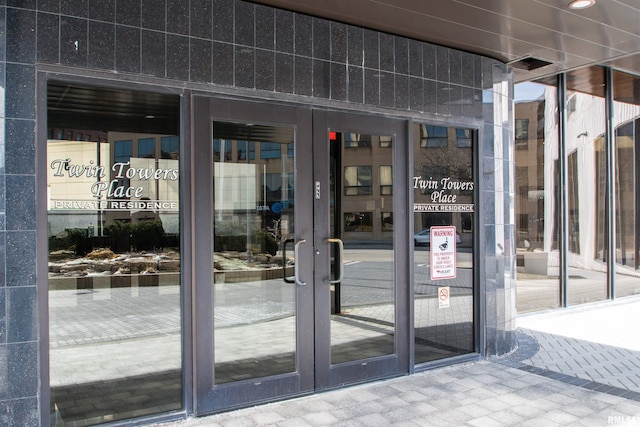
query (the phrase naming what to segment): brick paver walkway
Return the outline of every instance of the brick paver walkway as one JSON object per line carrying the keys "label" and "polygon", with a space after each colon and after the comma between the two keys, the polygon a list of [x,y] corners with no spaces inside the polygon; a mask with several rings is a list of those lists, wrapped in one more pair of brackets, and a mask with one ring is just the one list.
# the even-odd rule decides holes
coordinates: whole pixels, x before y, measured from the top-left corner
{"label": "brick paver walkway", "polygon": [[640,374],[640,340],[636,313],[640,313],[640,297],[629,297],[620,300],[523,316],[518,319],[518,350],[508,356],[436,369],[398,378],[350,387],[300,398],[200,418],[177,421],[164,426],[321,426],[501,426],[575,426],[640,425],[640,392],[637,379]]}

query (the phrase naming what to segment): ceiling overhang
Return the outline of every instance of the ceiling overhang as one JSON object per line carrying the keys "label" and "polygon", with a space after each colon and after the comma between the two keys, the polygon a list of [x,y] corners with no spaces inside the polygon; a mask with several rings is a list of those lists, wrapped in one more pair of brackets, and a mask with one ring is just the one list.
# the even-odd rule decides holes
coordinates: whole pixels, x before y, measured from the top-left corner
{"label": "ceiling overhang", "polygon": [[536,68],[514,67],[515,82],[532,80],[570,70],[593,65],[606,65],[635,74],[640,75],[640,0],[599,0],[591,7],[581,10],[573,10],[568,7],[569,0],[326,0],[261,0],[259,3],[437,44],[491,57],[506,63],[535,60],[549,64]]}

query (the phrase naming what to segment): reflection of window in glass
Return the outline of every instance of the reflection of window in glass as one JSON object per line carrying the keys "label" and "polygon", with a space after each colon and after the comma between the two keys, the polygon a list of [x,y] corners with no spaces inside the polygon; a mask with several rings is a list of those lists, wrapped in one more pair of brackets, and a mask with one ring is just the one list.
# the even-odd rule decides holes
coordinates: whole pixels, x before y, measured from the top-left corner
{"label": "reflection of window in glass", "polygon": [[279,173],[266,173],[264,176],[264,192],[266,195],[268,201],[273,201],[280,200],[282,195],[281,191],[283,183],[283,176]]}
{"label": "reflection of window in glass", "polygon": [[524,233],[529,231],[529,215],[527,214],[519,214],[517,215],[518,219],[518,231]]}
{"label": "reflection of window in glass", "polygon": [[392,139],[394,139],[390,136],[380,136],[380,147],[383,148],[388,148],[392,146]]}
{"label": "reflection of window in glass", "polygon": [[344,144],[345,148],[371,148],[371,135],[366,134],[350,133],[344,133]]}
{"label": "reflection of window in glass", "polygon": [[577,151],[574,151],[567,156],[567,179],[568,183],[567,194],[567,198],[569,214],[569,251],[576,254],[580,254],[580,244],[579,235],[580,229],[578,197],[579,185],[578,167],[577,156]]}
{"label": "reflection of window in glass", "polygon": [[125,163],[129,161],[132,155],[132,140],[122,140],[120,141],[115,141],[114,146],[114,161],[117,163]]}
{"label": "reflection of window in glass", "polygon": [[255,160],[255,142],[251,141],[237,141],[237,160]]}
{"label": "reflection of window in glass", "polygon": [[179,159],[179,140],[178,136],[162,136],[161,139],[161,158],[166,159]]}
{"label": "reflection of window in glass", "polygon": [[372,191],[371,166],[349,166],[344,168],[344,195],[371,195]]}
{"label": "reflection of window in glass", "polygon": [[[603,263],[607,261],[606,206],[605,194],[606,190],[605,161],[606,163],[605,146],[605,137],[601,136],[596,139],[593,147],[595,162],[595,184],[596,192],[595,196],[596,202],[596,212],[595,233],[596,235],[593,259],[600,259]],[[585,253],[589,252],[585,248]]]}
{"label": "reflection of window in glass", "polygon": [[[461,182],[473,182],[472,171],[472,166],[458,166],[456,169],[456,175],[451,178],[457,180]],[[465,187],[459,190],[459,194],[469,195],[473,194],[473,187]]]}
{"label": "reflection of window in glass", "polygon": [[567,116],[569,116],[574,113],[575,113],[577,109],[576,104],[577,106],[577,95],[575,94],[571,94],[568,99],[566,103],[566,112]]}
{"label": "reflection of window in glass", "polygon": [[461,213],[461,226],[462,232],[472,232],[473,230],[473,217],[471,213]]}
{"label": "reflection of window in glass", "polygon": [[[232,141],[223,139],[214,139],[214,161],[219,161],[223,159],[226,161],[231,161],[232,157]],[[224,152],[224,157],[222,157],[222,152]]]}
{"label": "reflection of window in glass", "polygon": [[137,157],[142,158],[155,158],[155,138],[139,138],[138,141],[138,150]]}
{"label": "reflection of window in glass", "polygon": [[345,232],[370,232],[373,230],[372,219],[372,212],[348,212],[344,214],[344,228]]}
{"label": "reflection of window in glass", "polygon": [[392,166],[380,166],[380,195],[391,195],[392,193],[393,178],[392,175]]}
{"label": "reflection of window in glass", "polygon": [[279,159],[281,156],[281,144],[276,143],[262,142],[260,145],[260,159]]}
{"label": "reflection of window in glass", "polygon": [[236,143],[236,147],[237,151],[236,160],[240,161],[247,160],[247,141],[237,141]]}
{"label": "reflection of window in glass", "polygon": [[[448,166],[424,165],[422,167],[422,178],[426,180],[432,181],[437,183],[437,186],[427,186],[427,188],[421,189],[421,194],[430,194],[436,191],[440,191],[440,186],[443,178],[449,177],[450,173]],[[444,194],[450,194],[450,190],[444,189]]]}
{"label": "reflection of window in glass", "polygon": [[294,158],[294,144],[292,143],[288,144],[287,145],[287,157],[290,158]]}
{"label": "reflection of window in glass", "polygon": [[529,119],[515,119],[515,146],[517,150],[526,150],[528,147],[528,135]]}
{"label": "reflection of window in glass", "polygon": [[429,229],[434,226],[448,226],[453,224],[452,219],[452,213],[442,212],[437,213],[422,214],[422,229]]}
{"label": "reflection of window in glass", "polygon": [[391,212],[383,212],[381,213],[381,217],[382,231],[385,232],[389,232],[393,231],[393,213]]}
{"label": "reflection of window in glass", "polygon": [[430,148],[447,147],[448,143],[447,132],[447,127],[422,124],[420,124],[420,147],[425,148]]}
{"label": "reflection of window in glass", "polygon": [[469,129],[463,129],[457,128],[456,130],[457,148],[470,148],[472,145],[472,131]]}
{"label": "reflection of window in glass", "polygon": [[634,153],[634,122],[629,122],[615,129],[616,166],[615,171],[616,184],[615,188],[616,194],[615,201],[616,223],[616,263],[636,267],[634,252],[636,230],[636,211],[635,168],[637,159]]}

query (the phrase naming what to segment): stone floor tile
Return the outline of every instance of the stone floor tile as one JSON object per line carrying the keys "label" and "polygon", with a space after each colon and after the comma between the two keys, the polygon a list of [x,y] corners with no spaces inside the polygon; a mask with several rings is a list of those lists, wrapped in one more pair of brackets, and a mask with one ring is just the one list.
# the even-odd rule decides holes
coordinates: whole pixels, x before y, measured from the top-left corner
{"label": "stone floor tile", "polygon": [[467,422],[466,425],[478,427],[503,427],[506,425],[503,421],[499,421],[489,416],[483,416],[478,418],[472,419]]}
{"label": "stone floor tile", "polygon": [[320,426],[335,425],[339,420],[334,416],[328,412],[314,412],[301,417],[306,421],[313,426]]}

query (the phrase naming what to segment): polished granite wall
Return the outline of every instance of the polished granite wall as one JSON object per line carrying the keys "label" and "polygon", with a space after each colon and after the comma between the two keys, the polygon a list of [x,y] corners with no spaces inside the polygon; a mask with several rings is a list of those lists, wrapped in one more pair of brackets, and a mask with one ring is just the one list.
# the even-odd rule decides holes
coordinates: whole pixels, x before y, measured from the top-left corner
{"label": "polished granite wall", "polygon": [[483,123],[479,151],[479,240],[485,320],[486,356],[503,354],[514,348],[515,286],[512,80],[509,68],[489,58],[369,30],[235,0],[0,0],[0,80],[3,84],[0,101],[0,181],[0,425],[38,425],[40,404],[39,379],[39,360],[48,356],[39,352],[39,336],[48,332],[40,329],[37,292],[46,292],[46,277],[36,278],[36,254],[36,232],[36,185],[35,154],[37,147],[35,136],[36,122],[36,98],[36,68],[42,64],[59,65],[64,72],[81,74],[93,69],[112,79],[134,80],[215,91],[235,90],[252,96],[391,113],[433,120]]}

